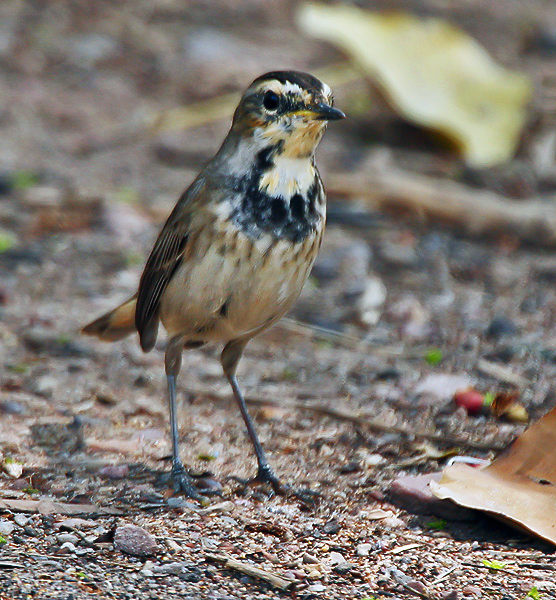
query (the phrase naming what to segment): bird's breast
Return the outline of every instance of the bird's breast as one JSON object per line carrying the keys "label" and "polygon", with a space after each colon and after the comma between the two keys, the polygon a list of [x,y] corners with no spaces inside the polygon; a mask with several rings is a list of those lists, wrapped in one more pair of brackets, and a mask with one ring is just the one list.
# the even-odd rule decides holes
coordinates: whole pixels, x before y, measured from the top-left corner
{"label": "bird's breast", "polygon": [[278,238],[270,232],[262,233],[255,238],[236,224],[231,215],[232,205],[226,210],[221,204],[216,220],[197,236],[196,249],[185,264],[181,265],[168,285],[161,302],[161,320],[171,335],[186,334],[189,340],[216,341],[224,342],[246,336],[254,335],[272,324],[287,312],[299,295],[317,255],[324,227],[324,219],[320,220],[301,241],[293,242],[288,237]]}

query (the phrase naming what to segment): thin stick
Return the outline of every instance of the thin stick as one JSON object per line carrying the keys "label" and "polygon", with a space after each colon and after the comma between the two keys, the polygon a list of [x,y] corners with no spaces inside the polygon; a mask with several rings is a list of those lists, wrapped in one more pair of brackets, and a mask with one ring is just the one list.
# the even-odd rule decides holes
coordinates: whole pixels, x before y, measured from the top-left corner
{"label": "thin stick", "polygon": [[223,564],[224,568],[228,568],[245,574],[252,577],[260,579],[281,590],[290,590],[295,586],[296,581],[287,579],[268,571],[245,562],[240,561],[226,555],[206,554],[206,558]]}
{"label": "thin stick", "polygon": [[484,359],[480,359],[477,363],[476,367],[479,371],[500,381],[514,385],[521,388],[526,386],[528,382],[525,378],[515,372],[506,366]]}
{"label": "thin stick", "polygon": [[[292,401],[280,401],[250,397],[245,397],[246,403],[253,406],[272,406],[285,409],[303,410],[330,417],[337,420],[351,423],[359,427],[382,433],[393,433],[436,442],[452,444],[458,446],[480,450],[503,450],[509,443],[480,442],[458,437],[433,433],[419,432],[402,427],[386,425],[363,416],[354,415],[325,405],[318,405]],[[214,399],[221,400],[227,400],[229,396],[227,393],[221,393],[189,387],[189,392],[195,394],[209,396]]]}
{"label": "thin stick", "polygon": [[508,199],[492,191],[474,189],[456,182],[430,177],[410,175],[401,171],[376,171],[369,175],[339,174],[330,174],[326,179],[326,188],[328,193],[362,199],[369,206],[375,209],[391,208],[408,209],[418,216],[422,215],[454,225],[470,234],[480,236],[495,233],[510,233],[516,235],[519,239],[539,245],[556,246],[556,209],[554,205],[538,198],[516,202]]}

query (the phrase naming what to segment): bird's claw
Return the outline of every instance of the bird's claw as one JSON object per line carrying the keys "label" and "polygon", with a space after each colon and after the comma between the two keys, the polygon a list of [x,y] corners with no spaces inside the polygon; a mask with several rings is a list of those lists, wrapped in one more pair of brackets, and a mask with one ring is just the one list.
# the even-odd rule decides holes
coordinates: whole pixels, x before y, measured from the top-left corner
{"label": "bird's claw", "polygon": [[256,476],[250,479],[243,479],[233,475],[231,479],[239,483],[245,487],[250,487],[258,485],[267,485],[270,489],[266,497],[271,498],[276,494],[281,496],[295,498],[309,507],[314,507],[316,500],[320,495],[319,493],[309,489],[296,489],[291,486],[281,482],[269,466],[264,465],[258,469]]}
{"label": "bird's claw", "polygon": [[209,502],[208,495],[219,495],[219,492],[209,489],[200,489],[195,486],[193,477],[187,472],[181,463],[174,462],[171,471],[168,475],[168,482],[171,482],[174,495],[184,495],[197,501],[205,507]]}

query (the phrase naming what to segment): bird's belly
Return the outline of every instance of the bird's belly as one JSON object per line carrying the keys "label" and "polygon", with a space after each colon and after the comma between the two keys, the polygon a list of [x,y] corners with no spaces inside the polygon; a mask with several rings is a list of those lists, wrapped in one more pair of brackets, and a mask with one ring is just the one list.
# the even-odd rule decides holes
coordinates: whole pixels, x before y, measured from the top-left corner
{"label": "bird's belly", "polygon": [[224,342],[253,335],[269,326],[286,313],[297,298],[309,273],[317,253],[321,234],[320,230],[313,233],[301,243],[293,244],[287,240],[275,240],[269,235],[262,236],[258,241],[252,241],[240,231],[224,246],[212,242],[196,260],[191,260],[176,272],[164,293],[161,304],[161,319],[170,336],[183,335],[189,340],[212,341]]}

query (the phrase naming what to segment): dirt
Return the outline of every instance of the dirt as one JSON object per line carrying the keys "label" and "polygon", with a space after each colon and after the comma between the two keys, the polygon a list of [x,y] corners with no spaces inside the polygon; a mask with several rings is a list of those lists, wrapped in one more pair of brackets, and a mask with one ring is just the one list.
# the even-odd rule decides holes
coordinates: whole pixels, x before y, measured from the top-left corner
{"label": "dirt", "polygon": [[[134,293],[143,263],[161,223],[180,193],[224,137],[230,120],[218,119],[200,127],[151,136],[145,134],[144,115],[240,90],[257,74],[281,66],[313,70],[344,59],[330,47],[296,33],[292,2],[79,2],[7,2],[0,7],[0,222],[5,250],[0,253],[0,456],[22,463],[22,475],[0,478],[0,499],[63,502],[52,515],[45,503],[1,510],[0,519],[0,598],[7,598],[325,598],[524,598],[535,587],[542,598],[556,597],[553,547],[478,514],[471,522],[443,521],[432,515],[414,516],[389,502],[388,488],[398,476],[439,471],[453,452],[490,460],[527,426],[485,414],[472,417],[456,405],[438,376],[465,377],[480,393],[512,392],[534,421],[554,406],[556,295],[556,260],[550,250],[523,245],[512,232],[482,240],[407,215],[361,212],[356,203],[332,197],[326,239],[310,281],[289,317],[249,344],[239,372],[261,440],[277,473],[286,483],[313,491],[314,503],[269,495],[265,489],[247,489],[234,479],[252,476],[255,459],[219,364],[219,347],[187,352],[179,381],[181,456],[194,475],[221,493],[206,506],[170,497],[164,480],[170,451],[161,340],[152,354],[142,354],[135,338],[109,345],[79,336],[80,326]],[[556,130],[554,110],[554,8],[541,1],[523,3],[510,11],[505,2],[459,2],[457,9],[432,1],[379,3],[449,18],[477,37],[500,62],[527,73],[536,85],[529,126],[516,160],[502,168],[473,172],[463,167],[457,155],[395,115],[382,100],[368,116],[329,129],[317,156],[324,180],[333,172],[358,173],[379,159],[394,167],[502,192],[513,198],[555,198],[556,176],[535,164],[534,144]],[[152,536],[155,552],[133,556],[114,545],[115,527],[136,524]],[[225,566],[214,555],[227,555],[292,581],[288,591]],[[336,105],[347,110],[370,85],[359,80],[336,89]],[[488,375],[476,367],[482,359],[508,368],[513,384]]]}

